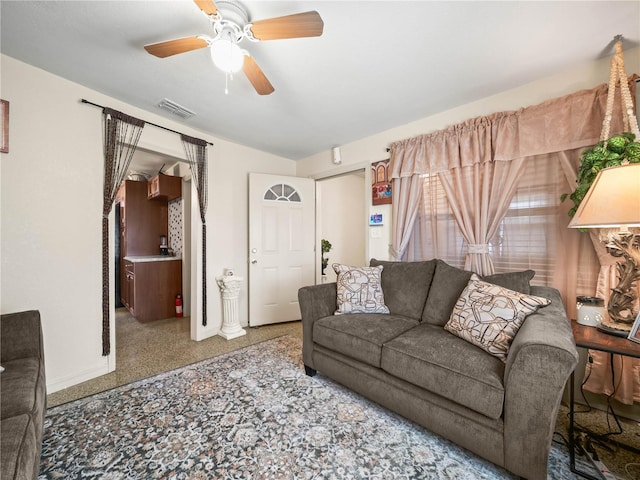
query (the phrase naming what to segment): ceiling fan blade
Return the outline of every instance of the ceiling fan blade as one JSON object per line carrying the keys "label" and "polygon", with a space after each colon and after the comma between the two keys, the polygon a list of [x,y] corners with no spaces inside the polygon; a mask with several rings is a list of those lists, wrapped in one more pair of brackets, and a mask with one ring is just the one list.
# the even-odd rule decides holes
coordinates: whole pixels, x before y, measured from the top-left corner
{"label": "ceiling fan blade", "polygon": [[217,12],[217,8],[213,0],[194,0],[194,1],[199,8],[205,13],[209,15],[215,15]]}
{"label": "ceiling fan blade", "polygon": [[253,58],[247,54],[244,59],[243,67],[243,71],[259,95],[268,95],[274,92],[274,88],[264,74]]}
{"label": "ceiling fan blade", "polygon": [[262,20],[253,22],[250,29],[254,37],[259,40],[269,40],[318,36],[322,35],[324,23],[317,11],[310,11],[302,13]]}
{"label": "ceiling fan blade", "polygon": [[186,38],[177,39],[154,44],[144,46],[145,50],[149,53],[158,57],[162,58],[206,47],[209,45],[207,41],[199,37],[184,37]]}

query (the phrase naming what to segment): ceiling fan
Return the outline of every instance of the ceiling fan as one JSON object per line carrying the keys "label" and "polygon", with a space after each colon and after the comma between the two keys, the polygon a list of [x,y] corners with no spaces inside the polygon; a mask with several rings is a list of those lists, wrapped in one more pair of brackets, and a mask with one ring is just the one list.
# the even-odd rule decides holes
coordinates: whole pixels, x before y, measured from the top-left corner
{"label": "ceiling fan", "polygon": [[269,95],[275,90],[259,66],[247,51],[240,48],[238,44],[245,38],[254,42],[281,39],[322,36],[324,24],[318,12],[313,11],[251,22],[249,22],[247,12],[239,3],[226,0],[219,0],[217,5],[211,0],[193,0],[211,22],[215,36],[199,35],[172,40],[144,46],[145,50],[152,55],[162,58],[210,46],[213,63],[224,72],[227,76],[242,69],[244,73],[259,95]]}

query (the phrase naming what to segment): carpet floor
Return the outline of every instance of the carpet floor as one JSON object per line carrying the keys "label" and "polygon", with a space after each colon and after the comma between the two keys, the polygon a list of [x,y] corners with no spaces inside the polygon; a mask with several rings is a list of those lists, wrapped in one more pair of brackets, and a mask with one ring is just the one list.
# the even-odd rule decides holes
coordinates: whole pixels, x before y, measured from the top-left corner
{"label": "carpet floor", "polygon": [[[49,409],[46,416],[40,479],[176,479],[193,480],[216,479],[509,479],[517,478],[504,470],[402,418],[321,376],[307,377],[302,370],[301,339],[284,336]],[[549,480],[579,478],[569,471],[567,451],[563,444],[554,442],[549,462]]]}

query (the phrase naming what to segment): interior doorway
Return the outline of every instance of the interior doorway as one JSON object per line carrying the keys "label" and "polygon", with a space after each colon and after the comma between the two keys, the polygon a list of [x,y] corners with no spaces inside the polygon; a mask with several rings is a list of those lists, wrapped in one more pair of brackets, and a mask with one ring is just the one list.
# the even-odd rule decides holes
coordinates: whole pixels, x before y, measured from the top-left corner
{"label": "interior doorway", "polygon": [[[368,264],[367,257],[368,253],[367,238],[367,205],[366,200],[370,189],[367,184],[366,170],[364,168],[316,180],[316,220],[317,240],[316,244],[318,266],[317,270],[316,283],[327,283],[336,281],[336,275],[332,268],[332,263],[340,263],[353,266],[363,266]],[[331,245],[330,251],[323,254],[328,259],[327,267],[322,275],[321,260],[322,240],[328,241]]]}
{"label": "interior doorway", "polygon": [[[191,291],[191,241],[192,207],[191,172],[187,163],[181,159],[139,147],[135,152],[125,179],[143,184],[145,202],[159,203],[147,198],[149,181],[161,172],[166,175],[180,178],[181,191],[178,191],[179,198],[166,198],[164,202],[164,219],[166,232],[161,232],[151,248],[156,248],[146,254],[161,256],[167,253],[166,259],[180,259],[181,281],[174,289],[182,294],[182,306],[184,319],[179,320],[189,326]],[[126,200],[124,212],[117,197],[114,207],[114,278],[114,287],[112,293],[112,302],[117,310],[114,319],[114,327],[116,331],[116,342],[130,342],[141,343],[141,337],[130,338],[126,335],[121,335],[119,329],[120,319],[127,317],[127,321],[137,322],[126,307],[121,300],[127,289],[127,283],[122,265],[123,246],[125,242],[122,237],[123,221],[126,215]],[[150,338],[154,334],[154,322],[150,321],[144,324]],[[171,314],[166,315],[168,319],[176,322],[180,319],[171,318],[175,311],[172,304]],[[166,240],[166,251],[163,251],[163,244]],[[120,364],[116,358],[116,371]],[[175,331],[181,332],[185,329],[181,327]],[[141,229],[145,226],[140,224],[136,229]],[[170,299],[173,304],[175,293]],[[147,343],[147,339],[142,339],[142,343]]]}

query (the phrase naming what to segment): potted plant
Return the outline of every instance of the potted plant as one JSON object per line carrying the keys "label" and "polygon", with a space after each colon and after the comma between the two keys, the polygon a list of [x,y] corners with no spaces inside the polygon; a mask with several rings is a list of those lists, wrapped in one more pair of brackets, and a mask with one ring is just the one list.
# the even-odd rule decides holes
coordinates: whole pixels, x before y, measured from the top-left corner
{"label": "potted plant", "polygon": [[635,135],[630,132],[626,132],[612,137],[605,141],[601,141],[592,147],[583,151],[581,155],[581,160],[577,175],[577,188],[570,194],[563,194],[560,200],[564,201],[568,197],[573,201],[574,205],[568,212],[570,217],[574,216],[578,207],[585,196],[600,170],[605,168],[622,165],[626,160],[630,163],[640,163],[640,143],[635,140]]}
{"label": "potted plant", "polygon": [[322,238],[321,243],[321,271],[323,276],[325,274],[325,270],[328,264],[328,257],[325,257],[325,253],[327,253],[331,250],[332,246],[332,244],[327,240]]}

